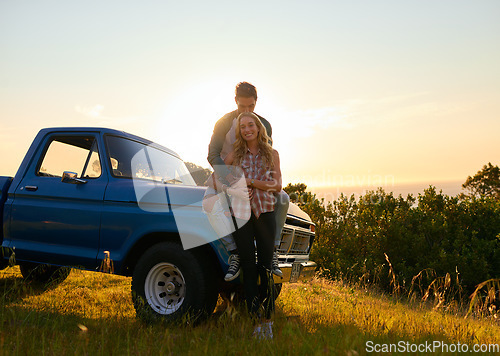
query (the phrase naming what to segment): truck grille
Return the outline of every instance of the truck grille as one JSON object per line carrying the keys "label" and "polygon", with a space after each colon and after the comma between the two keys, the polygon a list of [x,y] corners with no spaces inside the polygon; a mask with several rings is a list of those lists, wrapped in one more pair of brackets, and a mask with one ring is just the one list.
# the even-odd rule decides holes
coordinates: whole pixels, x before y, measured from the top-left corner
{"label": "truck grille", "polygon": [[293,254],[304,255],[308,254],[311,241],[314,233],[302,230],[296,229],[292,226],[285,224],[282,233],[281,241],[280,245],[278,249],[278,253],[283,254]]}

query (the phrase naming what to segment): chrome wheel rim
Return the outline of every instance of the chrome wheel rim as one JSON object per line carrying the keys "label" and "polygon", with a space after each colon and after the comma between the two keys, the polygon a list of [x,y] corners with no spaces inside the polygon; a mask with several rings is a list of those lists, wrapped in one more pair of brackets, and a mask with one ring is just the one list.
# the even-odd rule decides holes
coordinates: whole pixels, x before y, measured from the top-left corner
{"label": "chrome wheel rim", "polygon": [[182,305],[184,301],[186,289],[185,286],[185,280],[180,270],[173,264],[163,262],[157,264],[151,268],[145,280],[145,296],[148,303],[153,310],[158,313],[164,315],[168,315],[177,311]]}

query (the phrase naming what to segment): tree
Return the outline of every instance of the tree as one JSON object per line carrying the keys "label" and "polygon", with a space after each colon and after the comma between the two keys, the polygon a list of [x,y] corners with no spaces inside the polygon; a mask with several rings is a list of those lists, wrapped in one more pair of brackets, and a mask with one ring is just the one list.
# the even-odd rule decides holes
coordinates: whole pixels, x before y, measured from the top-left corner
{"label": "tree", "polygon": [[208,169],[202,167],[190,162],[185,162],[185,164],[191,174],[197,185],[202,186],[207,179],[211,175],[212,171]]}
{"label": "tree", "polygon": [[283,188],[285,192],[289,195],[290,199],[291,202],[297,204],[299,207],[303,207],[308,201],[312,196],[313,195],[309,192],[306,193],[307,186],[303,183],[292,184],[290,183],[285,187]]}
{"label": "tree", "polygon": [[491,197],[500,200],[500,169],[498,166],[494,166],[490,163],[486,164],[488,165],[484,165],[482,169],[476,173],[473,177],[469,176],[466,180],[464,184],[462,184],[462,188],[468,191],[470,196],[474,196],[483,198],[486,197]]}
{"label": "tree", "polygon": [[317,230],[317,234],[319,234],[324,221],[325,208],[324,205],[324,199],[317,199],[316,195],[310,192],[306,191],[307,186],[303,183],[292,184],[290,183],[282,189],[289,195],[290,201],[298,206],[308,214],[313,222],[316,224]]}

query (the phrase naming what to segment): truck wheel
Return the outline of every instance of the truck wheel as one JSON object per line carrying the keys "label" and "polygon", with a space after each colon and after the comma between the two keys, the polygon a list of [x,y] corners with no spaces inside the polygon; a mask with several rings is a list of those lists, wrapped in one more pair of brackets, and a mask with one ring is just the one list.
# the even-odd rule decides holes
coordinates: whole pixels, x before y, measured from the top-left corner
{"label": "truck wheel", "polygon": [[221,297],[225,302],[230,304],[236,307],[245,303],[245,296],[242,283],[237,285],[230,283],[225,283],[219,293]]}
{"label": "truck wheel", "polygon": [[43,284],[47,284],[56,285],[64,281],[69,275],[71,268],[67,267],[54,266],[50,265],[43,264],[29,263],[21,263],[20,266],[21,273],[25,280],[31,281]]}
{"label": "truck wheel", "polygon": [[133,300],[137,315],[146,322],[165,321],[177,321],[184,317],[188,321],[197,321],[207,317],[213,312],[217,301],[218,292],[217,279],[210,264],[202,256],[198,256],[191,250],[184,250],[178,243],[164,242],[151,247],[141,256],[134,268],[131,287]]}

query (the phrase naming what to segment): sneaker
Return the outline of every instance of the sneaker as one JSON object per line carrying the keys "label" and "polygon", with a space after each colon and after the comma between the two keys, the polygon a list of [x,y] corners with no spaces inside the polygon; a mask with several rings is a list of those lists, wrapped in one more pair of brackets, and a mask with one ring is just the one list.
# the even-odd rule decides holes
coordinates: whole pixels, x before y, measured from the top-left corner
{"label": "sneaker", "polygon": [[229,265],[229,267],[224,279],[229,282],[235,279],[239,276],[240,272],[240,262],[239,255],[237,254],[231,254],[228,261]]}
{"label": "sneaker", "polygon": [[264,322],[261,327],[262,338],[265,339],[273,339],[273,333],[272,328],[273,322],[271,321],[267,321],[269,322]]}
{"label": "sneaker", "polygon": [[279,267],[278,254],[276,250],[273,254],[272,267],[272,273],[279,277],[283,277],[283,273]]}
{"label": "sneaker", "polygon": [[255,326],[254,329],[252,336],[255,338],[260,339],[262,338],[262,329],[260,324],[259,324]]}
{"label": "sneaker", "polygon": [[273,322],[269,321],[270,322],[265,322],[256,326],[255,327],[252,336],[257,339],[262,340],[268,340],[273,339],[273,333],[272,328]]}

